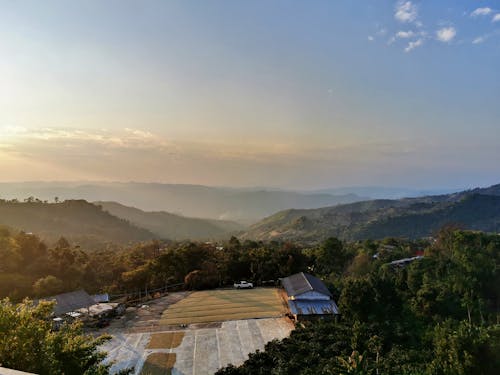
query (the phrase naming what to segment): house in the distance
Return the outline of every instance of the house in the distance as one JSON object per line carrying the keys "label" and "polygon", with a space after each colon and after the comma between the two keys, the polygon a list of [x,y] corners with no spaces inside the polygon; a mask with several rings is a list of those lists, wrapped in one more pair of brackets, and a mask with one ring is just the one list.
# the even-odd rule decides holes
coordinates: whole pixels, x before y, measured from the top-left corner
{"label": "house in the distance", "polygon": [[82,289],[77,291],[65,293],[50,297],[44,298],[44,300],[55,301],[54,312],[55,315],[58,316],[75,312],[81,309],[88,309],[96,303],[92,297]]}
{"label": "house in the distance", "polygon": [[55,302],[53,323],[56,328],[60,327],[65,321],[71,321],[75,319],[81,320],[86,324],[91,326],[95,325],[97,326],[106,320],[118,314],[124,313],[125,305],[116,303],[97,302],[104,300],[109,300],[109,295],[100,295],[91,297],[88,293],[83,290],[79,290],[44,298],[43,300]]}
{"label": "house in the distance", "polygon": [[287,294],[290,311],[296,321],[316,319],[326,319],[333,318],[340,313],[331,293],[320,279],[309,274],[301,272],[282,279],[282,284]]}

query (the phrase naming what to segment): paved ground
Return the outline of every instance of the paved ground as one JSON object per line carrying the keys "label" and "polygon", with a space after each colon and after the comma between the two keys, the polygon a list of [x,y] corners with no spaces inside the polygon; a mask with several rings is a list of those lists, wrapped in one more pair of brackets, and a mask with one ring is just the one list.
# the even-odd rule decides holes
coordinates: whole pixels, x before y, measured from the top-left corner
{"label": "paved ground", "polygon": [[113,320],[110,326],[105,329],[106,332],[112,333],[116,331],[121,332],[127,331],[130,332],[150,332],[158,329],[161,330],[165,330],[165,327],[160,327],[160,319],[163,312],[170,306],[187,297],[191,292],[176,292],[151,301],[142,303],[137,307],[133,307],[127,308],[126,314],[119,319]]}
{"label": "paved ground", "polygon": [[[107,361],[113,361],[112,373],[125,368],[135,367],[135,374],[139,374],[147,357],[153,353],[171,353],[175,360],[175,364],[171,374],[184,375],[213,374],[216,370],[229,364],[240,365],[248,358],[248,354],[263,349],[265,344],[274,339],[281,339],[289,335],[294,326],[287,318],[283,317],[286,311],[278,289],[258,289],[251,290],[220,290],[190,293],[184,292],[174,293],[153,301],[142,307],[129,309],[124,317],[112,323],[110,327],[99,333],[110,333],[114,338],[102,347],[108,354]],[[180,346],[173,347],[169,344],[163,349],[154,344],[154,349],[146,349],[153,335],[160,332],[184,332]],[[188,324],[184,328],[179,324]]]}
{"label": "paved ground", "polygon": [[234,365],[240,365],[248,358],[248,354],[259,350],[263,350],[266,343],[274,339],[280,339],[288,337],[294,325],[286,318],[270,318],[266,319],[256,319],[240,320],[223,322],[219,328],[186,329],[181,343],[177,348],[163,349],[146,349],[152,333],[139,333],[115,334],[113,340],[105,344],[103,349],[108,351],[108,361],[116,361],[112,368],[112,373],[128,367],[135,367],[135,374],[139,374],[146,358],[153,353],[175,353],[177,358],[171,374],[182,375],[200,375],[211,374],[230,363]]}

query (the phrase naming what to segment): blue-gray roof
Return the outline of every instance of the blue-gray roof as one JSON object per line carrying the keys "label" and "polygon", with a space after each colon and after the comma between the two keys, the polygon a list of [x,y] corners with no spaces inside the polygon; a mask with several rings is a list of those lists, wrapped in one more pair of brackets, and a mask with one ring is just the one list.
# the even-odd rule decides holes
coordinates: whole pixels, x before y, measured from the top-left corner
{"label": "blue-gray roof", "polygon": [[42,300],[55,301],[54,312],[56,316],[57,316],[83,308],[87,308],[97,303],[83,290],[79,290],[77,291],[65,293],[50,297],[45,298]]}
{"label": "blue-gray roof", "polygon": [[297,315],[320,315],[339,314],[338,308],[333,300],[288,300],[289,307],[292,314]]}
{"label": "blue-gray roof", "polygon": [[332,295],[328,289],[320,279],[307,273],[301,272],[282,279],[282,283],[289,297],[294,297],[299,295],[310,291],[314,291],[323,294],[327,296],[332,297]]}

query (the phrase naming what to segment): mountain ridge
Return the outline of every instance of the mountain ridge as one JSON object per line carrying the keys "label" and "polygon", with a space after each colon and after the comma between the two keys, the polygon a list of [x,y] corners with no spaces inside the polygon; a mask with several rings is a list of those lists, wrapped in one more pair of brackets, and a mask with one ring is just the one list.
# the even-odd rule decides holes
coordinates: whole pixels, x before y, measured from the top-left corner
{"label": "mountain ridge", "polygon": [[153,211],[147,212],[134,207],[125,206],[117,202],[103,202],[99,201],[93,203],[99,206],[104,210],[115,216],[126,220],[139,227],[144,228],[161,237],[173,240],[208,240],[225,239],[238,232],[242,231],[244,227],[236,222],[221,220],[196,218],[186,217],[163,211]]}
{"label": "mountain ridge", "polygon": [[416,198],[406,198],[395,200],[373,200],[307,210],[285,210],[268,217],[253,225],[241,236],[245,239],[262,240],[283,240],[316,242],[332,236],[347,240],[378,239],[390,236],[414,238],[432,235],[439,227],[449,223],[462,224],[467,228],[488,231],[500,231],[500,184],[484,188],[478,188],[456,193]]}
{"label": "mountain ridge", "polygon": [[57,203],[49,203],[33,200],[24,202],[0,200],[0,225],[5,225],[28,233],[32,232],[49,242],[54,242],[62,236],[68,239],[73,244],[91,248],[102,247],[108,243],[125,244],[157,239],[158,236],[143,228],[138,227],[123,219],[119,218],[84,200],[69,200]]}
{"label": "mountain ridge", "polygon": [[52,201],[56,196],[61,200],[76,199],[84,199],[90,202],[99,201],[114,201],[130,207],[134,207],[146,211],[164,211],[189,217],[237,221],[244,224],[250,224],[257,221],[278,211],[292,207],[297,208],[315,208],[357,201],[366,199],[353,194],[340,195],[305,193],[296,191],[212,187],[200,185],[123,182],[96,183],[88,182],[27,182],[25,183],[0,183],[0,197],[23,199],[30,196]]}

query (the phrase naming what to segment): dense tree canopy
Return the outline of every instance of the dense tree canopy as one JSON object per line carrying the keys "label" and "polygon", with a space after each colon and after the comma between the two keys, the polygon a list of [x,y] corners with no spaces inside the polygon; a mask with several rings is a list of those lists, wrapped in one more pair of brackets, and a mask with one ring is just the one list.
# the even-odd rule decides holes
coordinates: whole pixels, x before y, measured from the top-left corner
{"label": "dense tree canopy", "polygon": [[[26,295],[41,296],[84,287],[88,291],[128,292],[136,290],[148,291],[168,284],[183,283],[187,289],[211,288],[230,284],[236,280],[246,279],[259,285],[277,282],[278,278],[302,271],[308,271],[323,279],[333,293],[342,313],[340,322],[322,322],[305,324],[293,332],[290,338],[267,344],[266,351],[253,354],[245,364],[239,368],[229,367],[220,371],[221,375],[238,374],[497,374],[499,369],[500,329],[498,323],[500,316],[500,236],[447,228],[441,231],[434,240],[409,241],[389,238],[384,240],[347,243],[332,238],[314,247],[306,248],[290,243],[241,241],[235,238],[220,244],[187,242],[177,243],[148,242],[112,251],[88,251],[72,246],[63,239],[48,247],[35,236],[2,228],[0,232],[0,254],[5,261],[0,264],[0,294],[19,300]],[[390,265],[393,260],[414,256],[417,252],[426,256],[401,267]]]}
{"label": "dense tree canopy", "polygon": [[[475,232],[461,231],[449,228],[440,232],[435,242],[425,248],[425,257],[401,268],[387,263],[395,257],[408,256],[422,245],[403,241],[362,242],[348,245],[352,255],[342,269],[338,269],[344,261],[330,267],[325,265],[332,263],[330,259],[318,268],[336,289],[339,307],[342,317],[340,322],[315,322],[302,324],[286,339],[267,344],[264,352],[253,353],[245,364],[239,367],[230,366],[219,371],[220,375],[274,374],[436,374],[440,375],[465,374],[498,374],[500,370],[500,356],[499,294],[500,236]],[[352,265],[359,261],[360,254],[364,254],[363,267]],[[315,262],[322,262],[317,254],[326,251],[321,247],[315,254]]]}
{"label": "dense tree canopy", "polygon": [[103,336],[96,339],[83,333],[81,324],[65,324],[60,331],[53,331],[51,323],[52,303],[43,302],[35,306],[32,302],[26,301],[19,304],[12,304],[8,299],[0,300],[0,366],[34,373],[42,375],[65,374],[76,374],[94,375],[107,374],[110,366],[102,364],[105,354],[97,349],[108,338]]}

